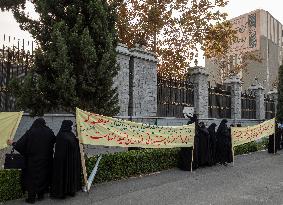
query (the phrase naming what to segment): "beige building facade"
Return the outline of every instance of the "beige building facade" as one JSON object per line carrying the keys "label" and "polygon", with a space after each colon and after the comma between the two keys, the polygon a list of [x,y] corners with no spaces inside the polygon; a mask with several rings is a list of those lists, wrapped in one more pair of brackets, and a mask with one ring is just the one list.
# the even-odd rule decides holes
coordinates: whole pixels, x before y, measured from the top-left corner
{"label": "beige building facade", "polygon": [[[265,89],[265,93],[273,89],[273,85],[276,83],[278,75],[278,69],[282,62],[282,47],[283,25],[271,15],[268,11],[262,10],[255,10],[255,11],[245,14],[230,20],[233,24],[233,28],[237,30],[237,41],[232,45],[231,50],[228,55],[234,57],[233,64],[241,63],[241,54],[248,52],[256,52],[261,56],[262,62],[257,62],[253,61],[249,62],[245,70],[239,73],[239,76],[243,82],[243,89],[246,90],[255,82],[255,78]],[[205,67],[207,68],[210,75],[209,78],[211,85],[215,85],[217,83],[221,83],[225,80],[220,69],[210,59],[206,59],[205,63],[206,63]]]}

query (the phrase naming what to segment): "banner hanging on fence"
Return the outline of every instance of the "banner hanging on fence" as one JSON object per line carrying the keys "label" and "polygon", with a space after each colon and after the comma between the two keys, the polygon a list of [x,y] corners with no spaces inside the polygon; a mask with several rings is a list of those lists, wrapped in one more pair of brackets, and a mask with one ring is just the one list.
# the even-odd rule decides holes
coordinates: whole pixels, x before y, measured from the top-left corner
{"label": "banner hanging on fence", "polygon": [[271,119],[260,124],[254,126],[242,127],[232,127],[231,129],[231,133],[233,144],[234,147],[240,145],[250,142],[255,141],[264,137],[266,137],[275,133],[275,119]]}
{"label": "banner hanging on fence", "polygon": [[83,111],[77,108],[76,113],[76,117],[78,134],[80,139],[83,144],[98,145],[108,146],[131,147],[154,148],[162,148],[185,147],[192,147],[194,143],[195,128],[194,124],[190,125],[180,126],[158,126],[132,122],[99,115]]}
{"label": "banner hanging on fence", "polygon": [[23,112],[0,112],[0,149],[6,148],[7,146],[7,140],[9,139],[13,139],[19,124],[23,114]]}

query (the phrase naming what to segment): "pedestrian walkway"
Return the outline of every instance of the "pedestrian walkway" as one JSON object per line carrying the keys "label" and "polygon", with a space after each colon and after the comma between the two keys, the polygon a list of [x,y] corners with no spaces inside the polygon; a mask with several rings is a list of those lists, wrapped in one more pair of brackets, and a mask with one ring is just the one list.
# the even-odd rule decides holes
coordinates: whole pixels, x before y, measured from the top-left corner
{"label": "pedestrian walkway", "polygon": [[[67,205],[163,205],[222,205],[279,205],[283,204],[283,151],[275,155],[269,154],[265,151],[235,157],[235,166],[217,166],[198,169],[192,173],[174,169],[153,174],[124,180],[95,185],[89,193],[80,193],[74,198],[69,198],[65,200],[53,200],[47,199],[41,202],[35,204],[42,205],[60,204]],[[4,203],[8,205],[22,205],[24,200],[18,200]]]}

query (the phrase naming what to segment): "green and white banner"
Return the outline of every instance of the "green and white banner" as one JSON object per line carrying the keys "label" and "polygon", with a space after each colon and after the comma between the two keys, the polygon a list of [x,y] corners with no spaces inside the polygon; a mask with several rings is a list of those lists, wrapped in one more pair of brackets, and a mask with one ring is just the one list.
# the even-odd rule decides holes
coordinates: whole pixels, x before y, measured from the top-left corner
{"label": "green and white banner", "polygon": [[266,137],[275,133],[275,119],[271,119],[260,124],[254,126],[242,127],[232,127],[231,129],[231,133],[233,145],[234,147],[240,145],[250,142],[255,141],[264,137]]}
{"label": "green and white banner", "polygon": [[78,134],[80,140],[83,144],[108,146],[131,147],[154,148],[163,148],[186,147],[193,147],[194,143],[195,128],[194,124],[190,125],[180,126],[160,126],[150,125],[117,119],[87,112],[77,108],[76,113],[77,128]]}

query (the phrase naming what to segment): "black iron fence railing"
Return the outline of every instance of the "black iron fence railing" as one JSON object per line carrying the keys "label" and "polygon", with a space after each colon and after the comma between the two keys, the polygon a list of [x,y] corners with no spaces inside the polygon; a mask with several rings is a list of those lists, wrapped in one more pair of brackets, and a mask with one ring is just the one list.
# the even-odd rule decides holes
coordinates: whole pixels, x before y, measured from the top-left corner
{"label": "black iron fence railing", "polygon": [[160,75],[158,75],[157,92],[157,97],[158,107],[157,116],[162,117],[177,117],[181,118],[184,117],[183,112],[184,107],[193,107],[194,105],[194,96],[193,85],[190,83],[185,79],[166,79]]}
{"label": "black iron fence railing", "polygon": [[21,39],[12,38],[9,36],[4,35],[2,48],[0,46],[0,111],[15,111],[15,100],[9,91],[9,84],[12,79],[16,78],[20,79],[26,75],[29,68],[30,68],[33,61],[33,55],[34,43],[30,41],[20,40]]}
{"label": "black iron fence railing", "polygon": [[241,115],[242,119],[256,119],[256,97],[251,93],[244,92],[246,93],[242,93],[241,98]]}
{"label": "black iron fence railing", "polygon": [[209,102],[209,117],[212,118],[231,118],[231,92],[229,88],[222,85],[218,85],[215,87],[210,87],[209,85],[209,98],[208,96]]}

